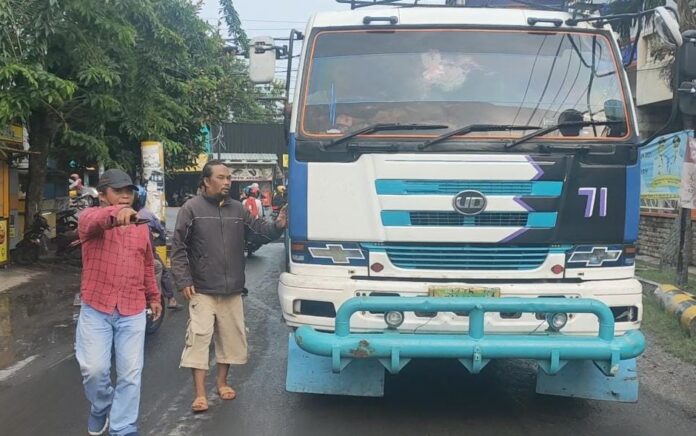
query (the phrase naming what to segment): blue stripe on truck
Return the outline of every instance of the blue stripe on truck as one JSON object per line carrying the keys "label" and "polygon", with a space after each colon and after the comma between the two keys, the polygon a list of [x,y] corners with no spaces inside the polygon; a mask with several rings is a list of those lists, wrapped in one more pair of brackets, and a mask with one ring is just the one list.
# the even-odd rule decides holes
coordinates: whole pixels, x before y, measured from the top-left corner
{"label": "blue stripe on truck", "polygon": [[291,135],[289,139],[289,151],[290,165],[292,169],[289,174],[289,184],[288,188],[289,194],[289,230],[291,239],[303,241],[308,239],[308,205],[307,201],[308,195],[308,163],[296,160],[296,145],[295,136]]}

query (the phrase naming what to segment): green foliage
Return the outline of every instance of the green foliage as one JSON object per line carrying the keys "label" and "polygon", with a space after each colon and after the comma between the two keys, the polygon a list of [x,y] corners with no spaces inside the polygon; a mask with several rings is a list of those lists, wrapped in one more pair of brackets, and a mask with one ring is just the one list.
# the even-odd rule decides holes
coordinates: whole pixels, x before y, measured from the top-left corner
{"label": "green foliage", "polygon": [[219,0],[225,19],[228,29],[228,34],[232,39],[235,46],[239,51],[248,52],[249,46],[249,39],[242,27],[240,18],[234,7],[232,0]]}
{"label": "green foliage", "polygon": [[[45,128],[56,130],[48,147],[52,155],[65,161],[74,160],[82,166],[97,162],[133,170],[139,162],[139,143],[143,140],[160,140],[165,146],[168,167],[177,168],[188,166],[204,147],[201,126],[230,119],[257,120],[273,119],[278,114],[278,108],[257,99],[265,91],[252,85],[247,78],[245,63],[224,53],[225,41],[198,14],[199,7],[188,0],[0,0],[0,124],[14,119],[28,123],[35,113],[50,114]],[[223,4],[223,11],[236,42],[241,46],[249,44],[231,0]]]}

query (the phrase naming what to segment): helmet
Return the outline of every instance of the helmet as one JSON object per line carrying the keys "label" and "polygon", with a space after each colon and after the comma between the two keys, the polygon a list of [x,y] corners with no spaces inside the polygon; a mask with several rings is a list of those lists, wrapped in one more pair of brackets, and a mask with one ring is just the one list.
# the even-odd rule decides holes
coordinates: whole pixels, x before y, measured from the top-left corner
{"label": "helmet", "polygon": [[142,186],[138,185],[136,189],[133,204],[133,210],[139,211],[145,207],[147,198],[147,190]]}
{"label": "helmet", "polygon": [[284,193],[286,191],[286,187],[282,185],[280,185],[276,187],[276,191],[279,193]]}

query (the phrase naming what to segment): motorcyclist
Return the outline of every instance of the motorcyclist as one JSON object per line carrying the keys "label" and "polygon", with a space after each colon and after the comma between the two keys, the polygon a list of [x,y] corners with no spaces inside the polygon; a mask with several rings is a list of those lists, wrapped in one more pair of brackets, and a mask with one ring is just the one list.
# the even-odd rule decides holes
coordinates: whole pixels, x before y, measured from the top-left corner
{"label": "motorcyclist", "polygon": [[252,217],[258,219],[261,215],[262,207],[259,207],[260,202],[257,200],[259,191],[252,186],[248,186],[245,190],[246,198],[243,203],[245,208],[248,210]]}
{"label": "motorcyclist", "polygon": [[274,216],[278,213],[283,206],[287,203],[286,196],[286,187],[282,185],[276,186],[276,191],[273,197],[272,202],[272,208]]}
{"label": "motorcyclist", "polygon": [[78,174],[74,173],[69,176],[69,189],[70,197],[73,198],[81,195],[83,188],[83,184],[81,179]]}

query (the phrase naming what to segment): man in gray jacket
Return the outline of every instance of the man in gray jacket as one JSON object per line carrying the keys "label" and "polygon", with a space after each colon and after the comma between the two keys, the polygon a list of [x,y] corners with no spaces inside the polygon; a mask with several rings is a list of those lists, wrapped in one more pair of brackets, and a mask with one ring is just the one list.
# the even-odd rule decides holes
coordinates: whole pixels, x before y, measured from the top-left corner
{"label": "man in gray jacket", "polygon": [[180,367],[192,368],[195,390],[195,398],[191,408],[195,412],[205,412],[208,408],[205,386],[205,375],[209,368],[209,349],[211,340],[215,335],[215,350],[218,369],[217,380],[217,392],[222,400],[233,400],[237,393],[226,383],[230,364],[243,364],[247,362],[247,343],[241,294],[245,283],[245,239],[250,237],[259,242],[269,242],[279,237],[287,224],[287,216],[285,210],[280,213],[274,223],[260,219],[254,219],[239,201],[230,198],[231,172],[221,161],[213,160],[204,165],[201,182],[201,194],[189,200],[183,205],[178,214],[172,246],[172,271],[177,287],[189,302],[189,320]]}

